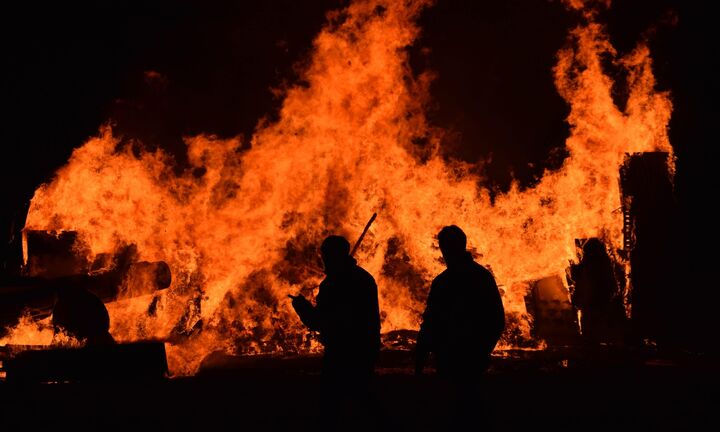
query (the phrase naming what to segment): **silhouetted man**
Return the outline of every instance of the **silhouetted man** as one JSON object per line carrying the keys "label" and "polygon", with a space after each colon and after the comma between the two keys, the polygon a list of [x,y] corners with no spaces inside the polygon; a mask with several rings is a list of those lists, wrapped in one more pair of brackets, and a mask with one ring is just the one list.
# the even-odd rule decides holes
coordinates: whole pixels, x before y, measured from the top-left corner
{"label": "silhouetted man", "polygon": [[448,379],[454,388],[455,414],[449,427],[454,430],[469,430],[481,425],[484,429],[491,420],[485,402],[479,396],[479,379],[489,366],[490,356],[503,331],[505,323],[503,305],[494,277],[486,268],[475,262],[466,248],[466,235],[458,226],[445,226],[438,234],[439,245],[447,268],[433,280],[418,337],[416,349],[416,374],[421,375],[430,352],[434,353],[438,374]]}
{"label": "silhouetted man", "polygon": [[[349,255],[350,245],[343,236],[329,236],[321,244],[321,254],[326,276],[320,285],[315,307],[301,295],[293,297],[292,305],[303,323],[312,330],[318,331],[324,348],[322,371],[325,384],[324,400],[320,408],[329,429],[347,426],[348,415],[357,417],[358,421],[366,421],[370,402],[370,383],[380,346],[380,325],[377,287],[374,278],[366,271],[357,265],[355,260]],[[342,426],[335,422],[346,420]],[[351,414],[344,412],[350,408]]]}
{"label": "silhouetted man", "polygon": [[293,298],[292,305],[304,324],[311,329],[320,333],[320,340],[324,347],[323,366],[323,374],[330,377],[357,378],[366,379],[372,375],[376,358],[380,347],[380,325],[377,286],[373,277],[366,271],[357,265],[355,260],[349,255],[350,245],[343,236],[329,236],[321,244],[321,254],[326,276],[320,285],[315,307],[301,295]]}
{"label": "silhouetted man", "polygon": [[504,311],[501,299],[494,277],[486,268],[475,262],[466,248],[466,235],[458,226],[445,226],[438,235],[439,244],[447,269],[435,278],[432,283],[418,338],[416,350],[416,373],[421,374],[430,352],[434,352],[438,374],[449,378],[464,380],[482,374],[489,364],[490,355],[499,339],[504,328]]}

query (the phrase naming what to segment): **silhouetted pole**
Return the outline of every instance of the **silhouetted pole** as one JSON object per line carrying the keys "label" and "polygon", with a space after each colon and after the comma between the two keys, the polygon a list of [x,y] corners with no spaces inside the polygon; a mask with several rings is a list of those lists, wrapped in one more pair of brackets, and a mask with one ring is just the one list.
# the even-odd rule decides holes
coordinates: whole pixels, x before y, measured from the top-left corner
{"label": "silhouetted pole", "polygon": [[377,217],[377,213],[373,213],[373,214],[370,219],[367,223],[362,233],[356,242],[352,249],[349,256],[353,256],[360,245],[364,237],[369,229],[371,225]]}

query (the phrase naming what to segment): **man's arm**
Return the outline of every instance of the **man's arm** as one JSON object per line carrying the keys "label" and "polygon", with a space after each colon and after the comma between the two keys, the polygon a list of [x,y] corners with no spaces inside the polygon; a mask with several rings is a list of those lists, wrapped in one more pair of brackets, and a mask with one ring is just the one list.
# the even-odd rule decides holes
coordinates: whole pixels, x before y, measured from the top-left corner
{"label": "man's arm", "polygon": [[496,282],[491,273],[487,272],[483,286],[479,292],[482,296],[478,299],[479,303],[478,311],[481,319],[477,322],[480,326],[478,330],[481,342],[484,348],[488,353],[492,352],[502,335],[505,325],[505,319],[504,308],[499,290]]}
{"label": "man's arm", "polygon": [[374,280],[375,279],[371,279],[371,287],[369,300],[369,308],[368,308],[370,315],[369,320],[370,330],[373,335],[377,335],[377,348],[379,349],[381,344],[380,337],[380,315],[379,306],[378,291],[377,286]]}
{"label": "man's arm", "polygon": [[304,296],[300,295],[295,296],[289,295],[292,300],[292,306],[302,322],[311,330],[316,331],[320,331],[320,322],[318,310]]}
{"label": "man's arm", "polygon": [[415,375],[421,375],[429,357],[433,344],[433,334],[435,330],[435,299],[436,295],[434,295],[435,289],[435,281],[433,281],[428,298],[426,308],[423,314],[423,320],[420,326],[415,351]]}

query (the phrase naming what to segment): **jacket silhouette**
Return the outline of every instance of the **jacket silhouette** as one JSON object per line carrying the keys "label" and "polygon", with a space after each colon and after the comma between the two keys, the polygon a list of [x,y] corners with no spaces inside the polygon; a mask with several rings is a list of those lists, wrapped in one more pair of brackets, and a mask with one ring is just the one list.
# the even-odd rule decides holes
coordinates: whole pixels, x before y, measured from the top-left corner
{"label": "jacket silhouette", "polygon": [[466,238],[461,229],[455,226],[442,228],[438,236],[440,246],[447,268],[433,280],[418,337],[416,349],[416,374],[422,372],[430,352],[434,353],[438,373],[449,378],[464,378],[481,374],[485,371],[489,364],[490,356],[503,331],[505,323],[503,304],[494,278],[490,271],[474,261],[470,253],[466,251]]}
{"label": "jacket silhouette", "polygon": [[349,244],[345,238],[338,236],[329,236],[322,244],[321,251],[326,277],[320,284],[315,307],[302,296],[293,297],[292,305],[303,323],[310,329],[320,333],[320,342],[324,345],[323,374],[330,377],[366,378],[372,375],[375,363],[380,347],[380,323],[377,286],[373,277],[365,270],[358,266],[356,262],[349,254]]}

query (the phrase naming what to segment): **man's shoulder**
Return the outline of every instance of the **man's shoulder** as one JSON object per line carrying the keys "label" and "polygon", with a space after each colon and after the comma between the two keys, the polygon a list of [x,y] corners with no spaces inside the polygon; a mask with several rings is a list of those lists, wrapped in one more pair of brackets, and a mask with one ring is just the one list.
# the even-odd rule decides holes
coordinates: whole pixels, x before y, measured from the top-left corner
{"label": "man's shoulder", "polygon": [[488,268],[477,262],[473,260],[472,263],[473,270],[486,276],[493,277],[494,277],[492,273]]}
{"label": "man's shoulder", "polygon": [[490,270],[484,266],[473,260],[460,267],[453,269],[446,269],[433,279],[433,285],[442,285],[447,283],[454,284],[458,283],[458,281],[463,281],[467,282],[472,281],[495,281],[494,276]]}
{"label": "man's shoulder", "polygon": [[492,272],[486,267],[474,261],[473,272],[473,279],[483,288],[483,292],[488,293],[499,293],[498,288],[497,282]]}
{"label": "man's shoulder", "polygon": [[445,269],[435,277],[432,281],[432,286],[442,285],[445,282],[451,277],[451,272],[447,269]]}
{"label": "man's shoulder", "polygon": [[354,276],[359,280],[366,283],[371,284],[369,283],[374,284],[376,283],[374,277],[366,270],[358,265],[356,265],[354,269]]}

